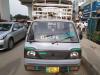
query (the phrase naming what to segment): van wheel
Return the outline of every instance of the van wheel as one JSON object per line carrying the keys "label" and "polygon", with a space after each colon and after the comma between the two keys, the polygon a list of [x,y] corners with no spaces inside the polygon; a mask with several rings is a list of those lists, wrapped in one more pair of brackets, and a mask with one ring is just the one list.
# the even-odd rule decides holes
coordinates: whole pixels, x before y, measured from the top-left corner
{"label": "van wheel", "polygon": [[8,48],[9,50],[13,48],[14,47],[14,43],[13,39],[9,39],[8,44]]}
{"label": "van wheel", "polygon": [[26,67],[28,66],[24,65],[26,71],[31,71]]}
{"label": "van wheel", "polygon": [[34,69],[30,68],[26,65],[24,65],[26,71],[36,71]]}

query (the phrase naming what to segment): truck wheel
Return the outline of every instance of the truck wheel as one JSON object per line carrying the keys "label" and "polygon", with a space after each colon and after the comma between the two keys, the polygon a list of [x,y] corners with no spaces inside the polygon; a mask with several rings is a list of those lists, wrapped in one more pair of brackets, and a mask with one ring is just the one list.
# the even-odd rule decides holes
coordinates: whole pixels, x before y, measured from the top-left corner
{"label": "truck wheel", "polygon": [[9,39],[8,44],[8,48],[9,50],[13,48],[14,47],[14,43],[13,39]]}

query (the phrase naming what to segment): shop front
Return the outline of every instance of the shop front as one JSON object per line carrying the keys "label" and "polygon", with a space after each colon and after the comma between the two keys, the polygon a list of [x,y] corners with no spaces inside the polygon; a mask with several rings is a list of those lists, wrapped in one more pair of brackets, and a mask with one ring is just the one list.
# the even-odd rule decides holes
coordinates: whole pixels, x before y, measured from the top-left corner
{"label": "shop front", "polygon": [[88,29],[87,34],[87,38],[95,42],[100,44],[100,2],[95,1],[92,3],[92,7],[91,9],[91,4],[89,4],[85,6],[84,7],[83,17],[87,19],[88,23]]}
{"label": "shop front", "polygon": [[87,18],[87,19],[91,17],[100,17],[100,2],[95,1],[93,2],[91,3],[93,4],[89,4],[83,7],[84,11],[83,9],[83,18]]}

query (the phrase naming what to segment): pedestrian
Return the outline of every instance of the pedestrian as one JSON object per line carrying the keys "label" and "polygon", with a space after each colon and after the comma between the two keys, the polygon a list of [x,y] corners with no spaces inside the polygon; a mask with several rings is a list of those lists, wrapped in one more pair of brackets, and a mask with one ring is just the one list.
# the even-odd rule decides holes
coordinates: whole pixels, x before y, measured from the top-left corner
{"label": "pedestrian", "polygon": [[87,29],[88,23],[86,22],[84,22],[85,27],[85,31],[87,31]]}
{"label": "pedestrian", "polygon": [[81,31],[84,32],[85,31],[85,27],[84,22],[81,22],[80,25]]}
{"label": "pedestrian", "polygon": [[80,22],[78,20],[76,24],[77,29],[81,28],[80,27]]}

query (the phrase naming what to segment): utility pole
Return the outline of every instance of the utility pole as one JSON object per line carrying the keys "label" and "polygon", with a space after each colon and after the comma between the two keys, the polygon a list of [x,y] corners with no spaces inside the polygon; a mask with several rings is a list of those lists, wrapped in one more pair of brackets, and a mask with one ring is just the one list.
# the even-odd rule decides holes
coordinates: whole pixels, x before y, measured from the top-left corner
{"label": "utility pole", "polygon": [[91,7],[90,10],[91,8],[90,13],[90,18],[92,18],[92,0],[90,0],[91,3]]}

